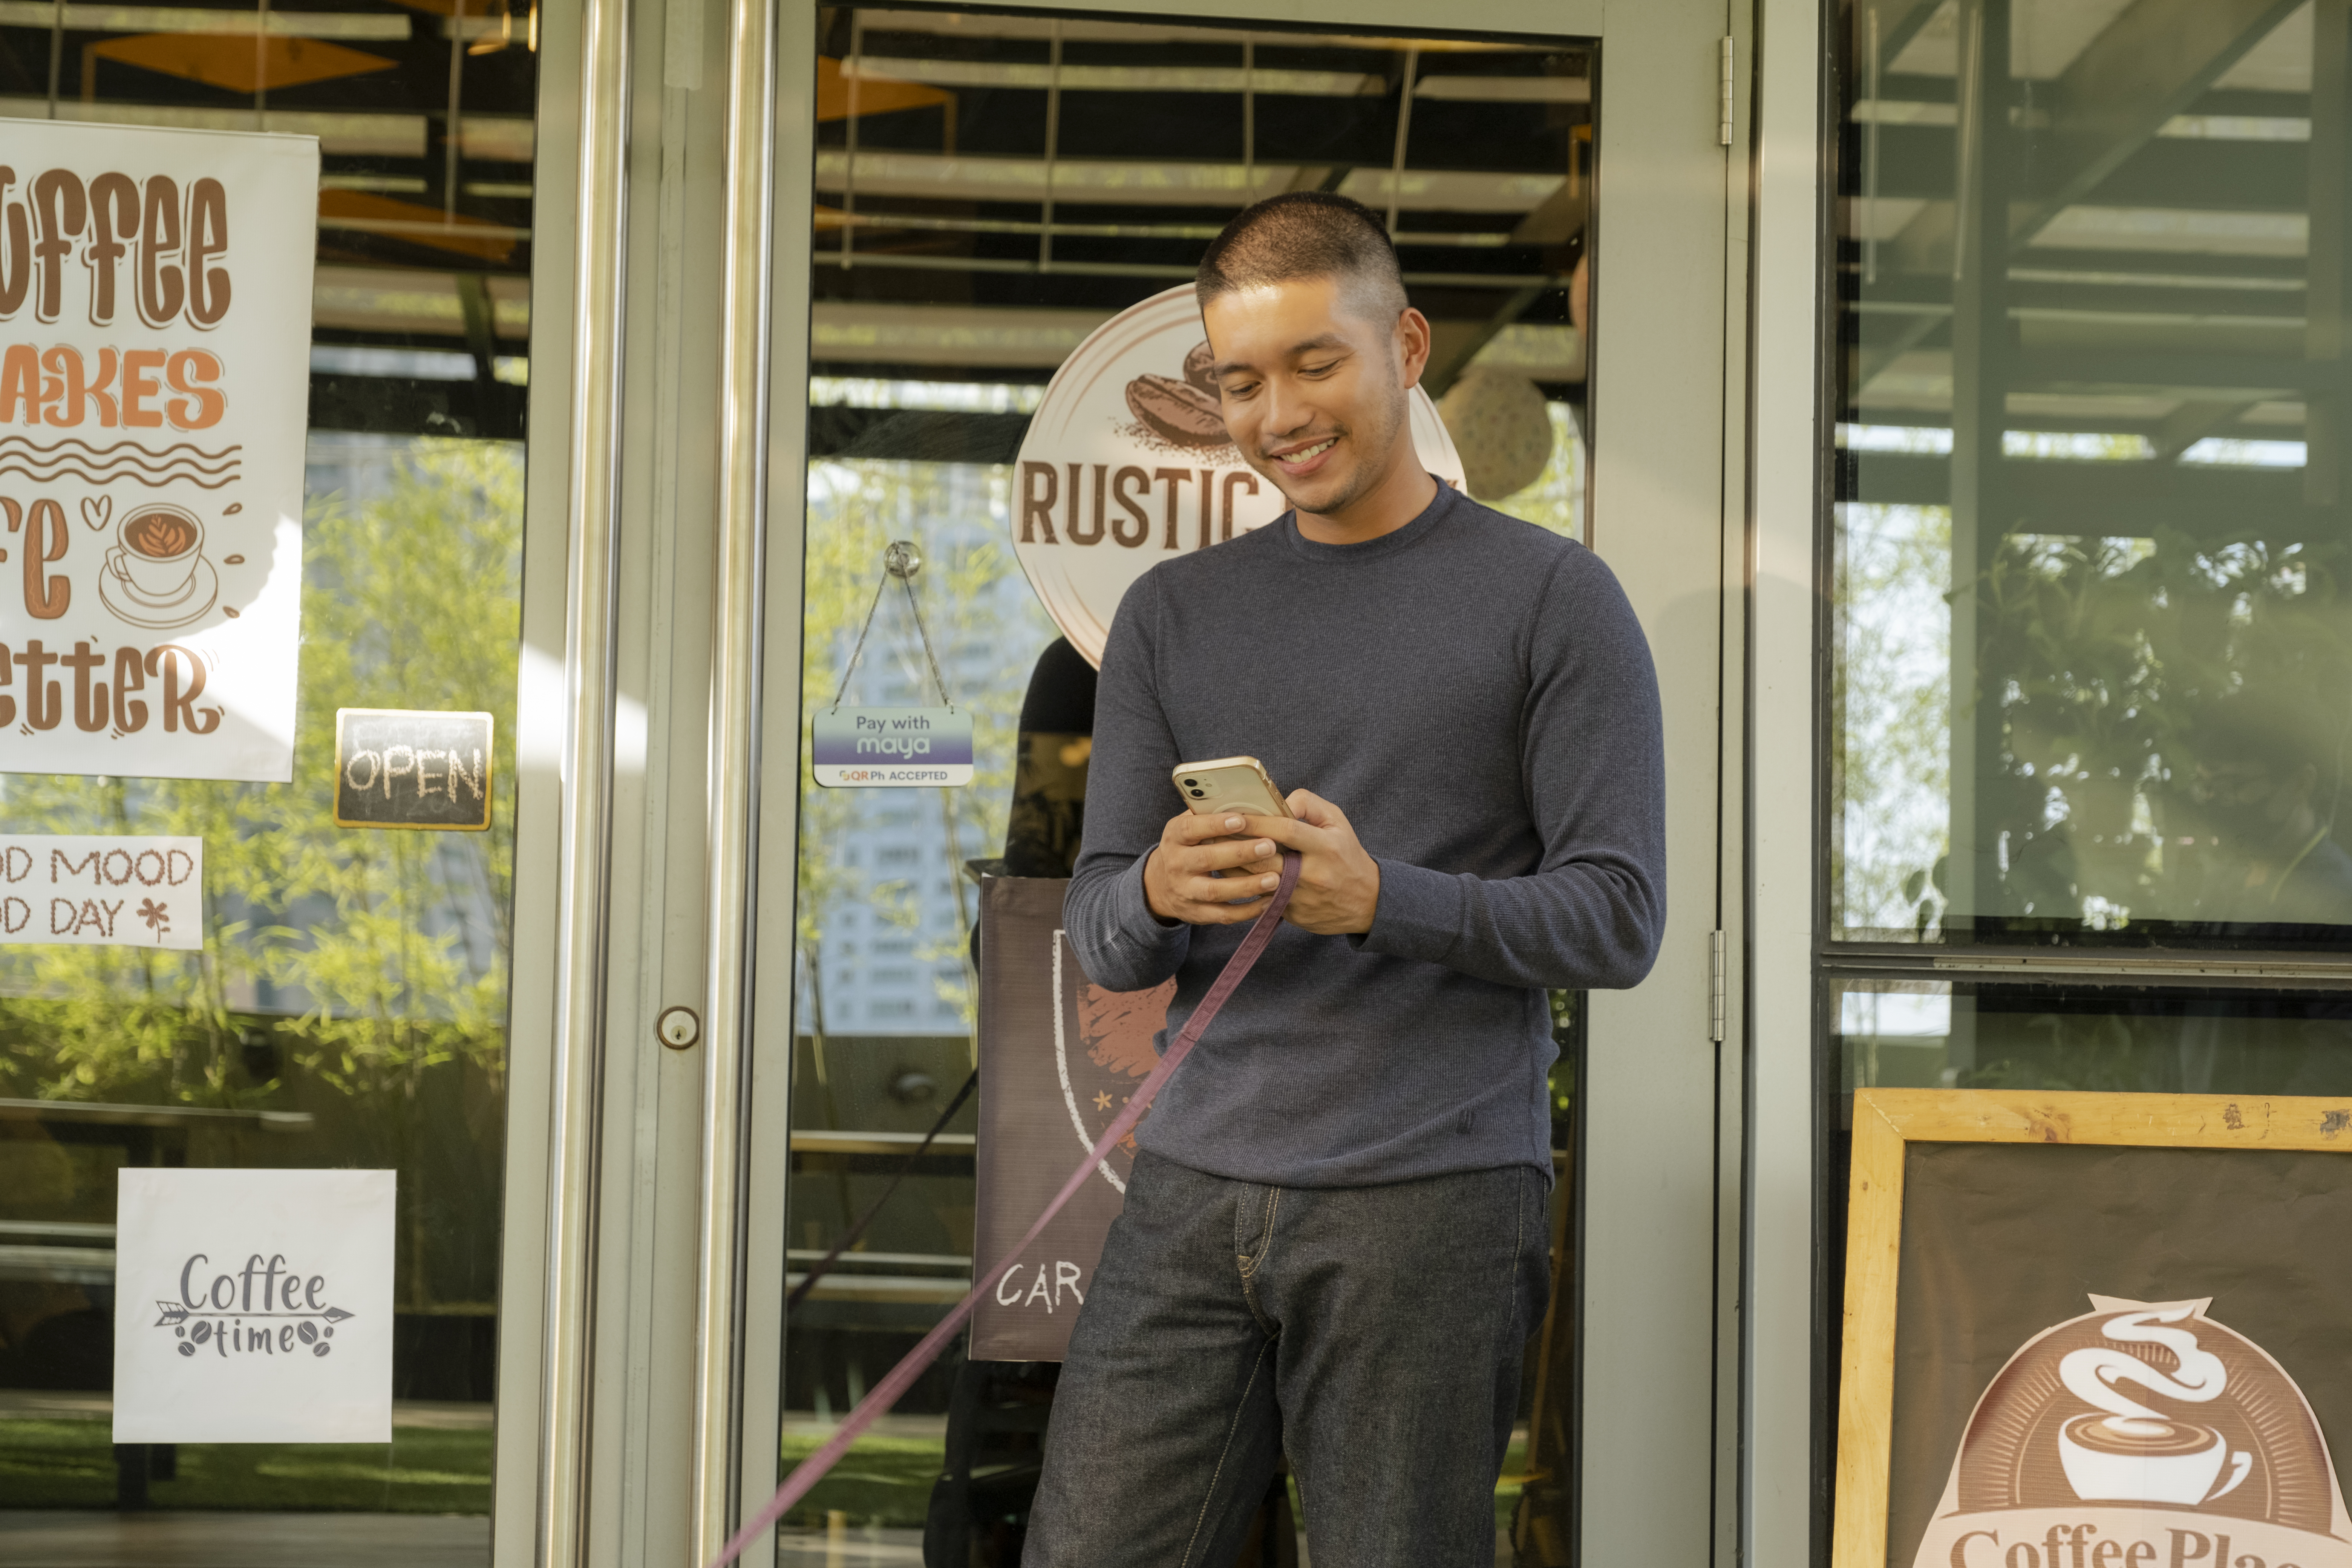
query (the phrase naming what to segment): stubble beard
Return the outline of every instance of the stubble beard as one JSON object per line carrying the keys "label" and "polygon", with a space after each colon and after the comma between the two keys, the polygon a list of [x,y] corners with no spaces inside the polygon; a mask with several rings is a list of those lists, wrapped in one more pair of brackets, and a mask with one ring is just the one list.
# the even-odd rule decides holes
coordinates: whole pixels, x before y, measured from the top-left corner
{"label": "stubble beard", "polygon": [[[1334,422],[1334,435],[1349,447],[1357,459],[1340,492],[1312,504],[1286,484],[1286,474],[1278,461],[1269,458],[1255,468],[1270,480],[1294,509],[1321,517],[1345,511],[1374,490],[1384,480],[1397,441],[1404,437],[1409,419],[1407,395],[1402,386],[1391,384],[1372,422],[1361,426]],[[1360,433],[1366,439],[1352,440]]]}

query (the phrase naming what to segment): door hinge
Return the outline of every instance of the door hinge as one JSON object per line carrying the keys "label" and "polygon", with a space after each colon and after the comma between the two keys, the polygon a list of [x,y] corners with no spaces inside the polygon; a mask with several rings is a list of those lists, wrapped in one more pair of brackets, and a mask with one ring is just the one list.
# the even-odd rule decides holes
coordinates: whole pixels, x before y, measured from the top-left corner
{"label": "door hinge", "polygon": [[1735,112],[1735,38],[1726,35],[1719,41],[1718,119],[1718,140],[1720,146],[1732,146]]}
{"label": "door hinge", "polygon": [[1727,977],[1726,934],[1721,929],[1710,932],[1710,1040],[1719,1043],[1726,1039]]}

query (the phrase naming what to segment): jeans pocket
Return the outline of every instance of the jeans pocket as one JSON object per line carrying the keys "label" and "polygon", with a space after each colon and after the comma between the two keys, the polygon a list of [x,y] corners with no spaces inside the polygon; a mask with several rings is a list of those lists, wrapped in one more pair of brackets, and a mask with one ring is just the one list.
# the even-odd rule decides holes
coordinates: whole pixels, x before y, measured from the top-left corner
{"label": "jeans pocket", "polygon": [[1235,1183],[1234,1250],[1241,1275],[1246,1279],[1253,1276],[1270,1247],[1275,1216],[1280,1194],[1278,1186]]}

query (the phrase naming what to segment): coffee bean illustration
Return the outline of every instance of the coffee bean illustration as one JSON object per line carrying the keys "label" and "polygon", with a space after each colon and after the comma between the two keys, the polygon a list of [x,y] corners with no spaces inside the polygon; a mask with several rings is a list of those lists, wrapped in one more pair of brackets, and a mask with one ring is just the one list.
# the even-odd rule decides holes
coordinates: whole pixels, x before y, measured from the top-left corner
{"label": "coffee bean illustration", "polygon": [[1218,390],[1211,373],[1213,357],[1209,342],[1205,341],[1198,344],[1187,354],[1182,366],[1183,380],[1215,398]]}
{"label": "coffee bean illustration", "polygon": [[1213,447],[1228,444],[1229,438],[1214,398],[1185,381],[1155,374],[1145,374],[1129,383],[1125,397],[1131,411],[1142,424],[1168,440],[1182,446]]}

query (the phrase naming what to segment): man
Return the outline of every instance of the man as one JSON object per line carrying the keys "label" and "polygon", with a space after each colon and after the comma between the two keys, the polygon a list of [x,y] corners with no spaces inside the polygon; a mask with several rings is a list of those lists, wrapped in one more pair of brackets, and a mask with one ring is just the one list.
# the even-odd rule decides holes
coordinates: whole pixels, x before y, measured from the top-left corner
{"label": "man", "polygon": [[[1224,421],[1239,451],[1296,509],[1261,531],[1158,565],[1122,601],[1102,664],[1082,850],[1065,909],[1071,941],[1096,984],[1131,990],[1178,978],[1169,1029],[1181,1027],[1265,904],[1285,847],[1304,860],[1284,927],[1143,1123],[1128,1195],[1080,1313],[1056,1399],[1025,1562],[1032,1568],[1224,1568],[1280,1455],[1298,1475],[1312,1559],[1331,1568],[1459,1568],[1493,1562],[1492,1490],[1515,1414],[1521,1348],[1548,1300],[1549,988],[1634,985],[1649,970],[1664,922],[1663,761],[1654,676],[1643,634],[1608,569],[1580,546],[1482,507],[1433,479],[1413,453],[1406,399],[1429,359],[1429,323],[1407,305],[1395,254],[1377,216],[1344,197],[1301,192],[1249,207],[1211,246],[1197,279]],[[1296,816],[1200,818],[1182,811],[1169,772],[1181,763],[1246,752],[1265,763]]]}

